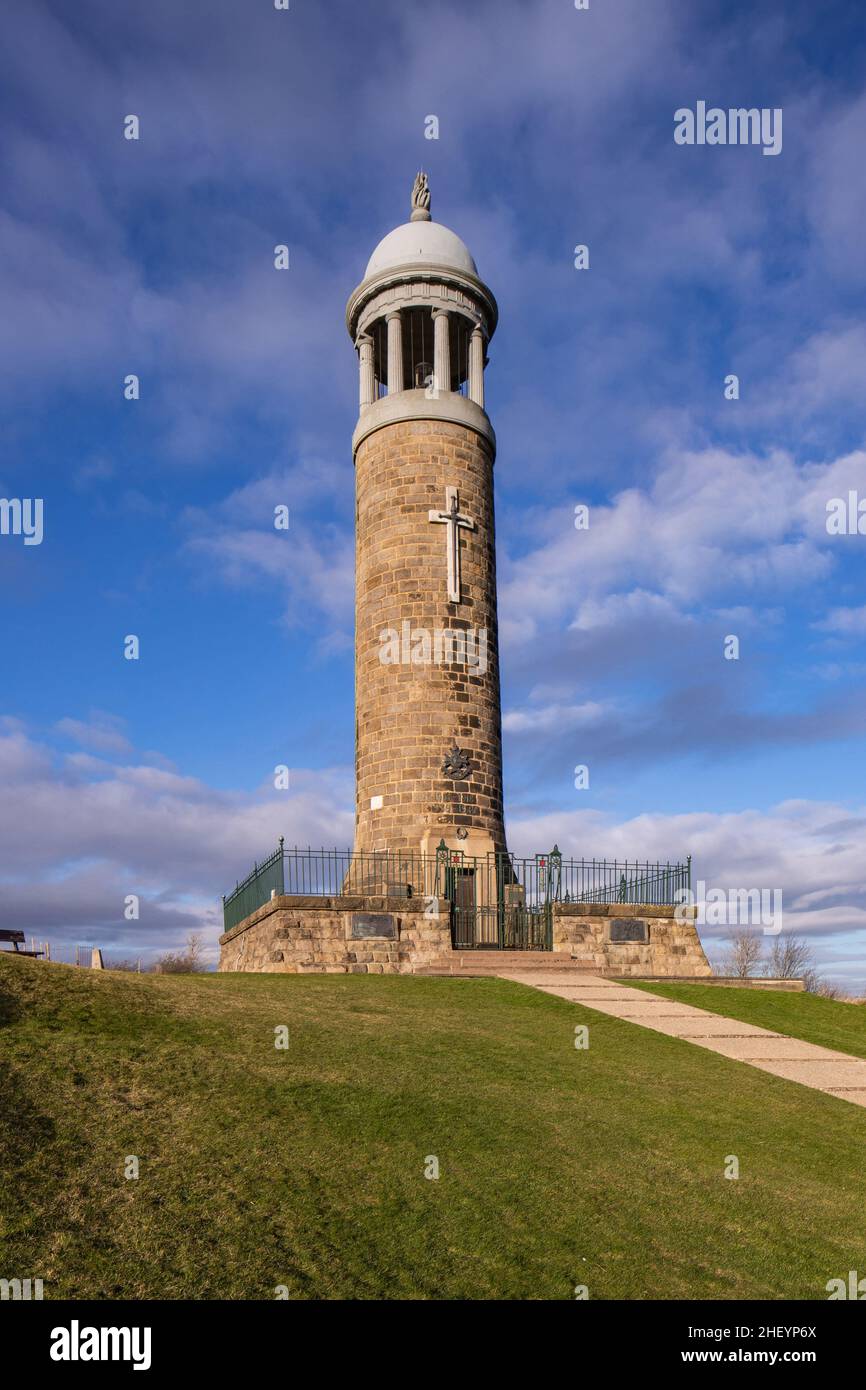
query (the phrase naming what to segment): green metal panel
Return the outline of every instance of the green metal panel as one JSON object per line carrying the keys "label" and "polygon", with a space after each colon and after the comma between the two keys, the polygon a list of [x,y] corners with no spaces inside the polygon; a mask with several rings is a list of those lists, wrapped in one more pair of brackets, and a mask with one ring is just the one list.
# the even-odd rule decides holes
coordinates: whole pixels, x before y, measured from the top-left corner
{"label": "green metal panel", "polygon": [[233,892],[223,899],[224,931],[228,931],[270,900],[273,891],[281,895],[284,891],[284,852],[282,841],[279,848],[260,865],[255,865],[253,870],[242,883],[238,884]]}

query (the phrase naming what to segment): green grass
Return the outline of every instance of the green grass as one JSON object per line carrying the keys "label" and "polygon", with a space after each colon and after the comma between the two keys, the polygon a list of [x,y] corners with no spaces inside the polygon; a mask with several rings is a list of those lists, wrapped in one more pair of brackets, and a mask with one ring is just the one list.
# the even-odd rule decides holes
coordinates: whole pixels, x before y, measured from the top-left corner
{"label": "green grass", "polygon": [[[678,1041],[506,981],[346,976],[231,975],[138,977],[0,958],[0,1277],[43,1277],[46,1298],[271,1298],[282,1283],[294,1298],[571,1299],[575,1284],[587,1284],[591,1298],[826,1298],[826,1280],[866,1264],[866,1111]],[[729,1153],[740,1156],[740,1181],[722,1177]],[[572,1045],[578,1021],[590,1026],[589,1050]],[[126,1154],[141,1160],[139,1180],[123,1178]],[[274,1049],[274,1027],[289,1026],[289,1050]],[[423,1176],[428,1154],[440,1160],[438,1182]]]}
{"label": "green grass", "polygon": [[622,982],[682,1003],[856,1056],[866,1058],[866,1005],[841,1002],[806,993],[682,983],[661,983],[624,980]]}

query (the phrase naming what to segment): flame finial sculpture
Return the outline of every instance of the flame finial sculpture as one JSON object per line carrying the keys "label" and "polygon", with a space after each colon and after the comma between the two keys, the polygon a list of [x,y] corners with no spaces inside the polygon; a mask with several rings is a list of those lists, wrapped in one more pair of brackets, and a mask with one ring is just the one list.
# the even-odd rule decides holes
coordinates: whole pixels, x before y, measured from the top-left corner
{"label": "flame finial sculpture", "polygon": [[421,171],[415,177],[412,192],[412,204],[411,221],[431,221],[430,203],[431,199],[428,179],[425,172]]}

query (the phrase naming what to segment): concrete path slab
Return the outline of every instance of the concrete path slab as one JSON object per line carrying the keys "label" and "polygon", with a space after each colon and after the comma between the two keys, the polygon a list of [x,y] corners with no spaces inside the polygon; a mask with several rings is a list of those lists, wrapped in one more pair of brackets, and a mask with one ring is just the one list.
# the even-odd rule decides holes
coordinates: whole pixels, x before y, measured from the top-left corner
{"label": "concrete path slab", "polygon": [[757,1026],[715,1015],[686,1018],[667,1018],[657,1015],[650,1020],[643,1016],[635,1018],[620,1014],[626,1021],[643,1023],[657,1031],[689,1041],[709,1043],[718,1040],[779,1036]]}
{"label": "concrete path slab", "polygon": [[562,973],[509,969],[501,971],[501,977],[532,987],[607,1015],[704,1047],[726,1057],[861,1106],[866,1107],[866,1060],[744,1023],[585,973],[573,981],[563,981]]}
{"label": "concrete path slab", "polygon": [[[747,1039],[716,1036],[713,1040],[715,1045],[714,1050],[737,1059],[754,1063],[777,1062],[794,1062],[800,1064],[803,1060],[802,1053],[803,1043],[799,1040],[779,1034],[763,1035],[751,1035]],[[816,1047],[814,1056],[809,1061],[818,1064],[844,1063],[854,1060],[848,1055]],[[746,1047],[741,1046],[745,1040]]]}

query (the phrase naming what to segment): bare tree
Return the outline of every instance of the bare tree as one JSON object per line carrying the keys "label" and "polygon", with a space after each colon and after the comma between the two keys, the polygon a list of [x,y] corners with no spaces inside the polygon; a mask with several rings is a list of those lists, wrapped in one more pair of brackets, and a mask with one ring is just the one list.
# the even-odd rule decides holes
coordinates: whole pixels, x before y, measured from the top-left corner
{"label": "bare tree", "polygon": [[769,977],[780,979],[802,979],[805,991],[830,999],[839,999],[840,990],[818,974],[812,950],[807,941],[795,935],[774,937],[769,957],[766,963],[765,972]]}
{"label": "bare tree", "polygon": [[796,979],[803,978],[807,980],[807,989],[818,983],[815,968],[814,958],[809,944],[801,937],[782,933],[773,938],[769,957],[766,963],[765,972],[770,977],[780,979]]}
{"label": "bare tree", "polygon": [[761,938],[756,931],[743,927],[732,933],[728,939],[728,950],[724,960],[724,972],[734,978],[748,978],[758,974],[762,963],[762,945]]}
{"label": "bare tree", "polygon": [[151,972],[160,974],[167,973],[188,973],[186,959],[181,953],[166,953],[157,959],[151,966]]}
{"label": "bare tree", "polygon": [[204,944],[202,934],[198,932],[190,932],[187,937],[186,959],[189,963],[189,968],[191,972],[203,971],[205,967],[202,957]]}
{"label": "bare tree", "polygon": [[804,977],[806,990],[827,999],[836,1000],[844,999],[841,989],[830,981],[820,978],[812,972],[813,978]]}
{"label": "bare tree", "polygon": [[169,952],[158,958],[153,968],[155,973],[192,973],[203,972],[206,968],[203,958],[203,936],[199,933],[190,933],[187,938],[186,950],[182,952]]}

